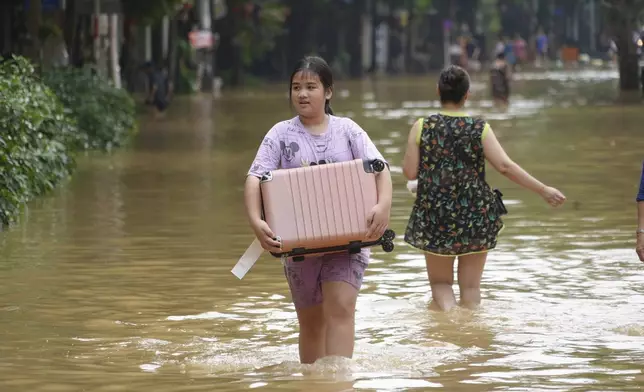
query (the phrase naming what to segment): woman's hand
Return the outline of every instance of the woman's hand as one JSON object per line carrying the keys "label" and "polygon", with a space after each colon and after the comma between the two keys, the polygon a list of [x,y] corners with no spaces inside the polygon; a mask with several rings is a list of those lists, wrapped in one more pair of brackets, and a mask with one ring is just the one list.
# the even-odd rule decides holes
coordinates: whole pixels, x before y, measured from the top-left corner
{"label": "woman's hand", "polygon": [[555,188],[546,186],[541,192],[542,198],[549,204],[554,207],[558,207],[562,205],[566,201],[566,197],[560,191]]}
{"label": "woman's hand", "polygon": [[368,217],[367,221],[368,229],[366,235],[366,239],[379,239],[383,235],[389,224],[390,214],[390,207],[388,203],[379,203],[374,206],[371,211]]}
{"label": "woman's hand", "polygon": [[252,223],[252,228],[257,238],[261,242],[262,248],[270,252],[277,253],[281,253],[281,246],[280,242],[275,239],[276,237],[268,225],[265,221],[260,219]]}

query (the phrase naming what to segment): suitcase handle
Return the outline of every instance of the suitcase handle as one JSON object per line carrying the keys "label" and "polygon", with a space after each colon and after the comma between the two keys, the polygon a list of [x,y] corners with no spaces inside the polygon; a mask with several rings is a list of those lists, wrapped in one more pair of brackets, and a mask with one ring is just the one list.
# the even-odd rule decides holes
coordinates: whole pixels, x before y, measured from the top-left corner
{"label": "suitcase handle", "polygon": [[357,253],[363,248],[381,245],[384,251],[388,253],[393,251],[395,247],[393,241],[396,235],[392,229],[387,229],[379,239],[372,241],[355,241],[345,245],[334,246],[332,247],[308,249],[304,248],[296,248],[288,252],[278,253],[270,252],[275,258],[286,257],[293,257],[293,261],[303,261],[306,255],[332,253],[346,251],[350,253]]}

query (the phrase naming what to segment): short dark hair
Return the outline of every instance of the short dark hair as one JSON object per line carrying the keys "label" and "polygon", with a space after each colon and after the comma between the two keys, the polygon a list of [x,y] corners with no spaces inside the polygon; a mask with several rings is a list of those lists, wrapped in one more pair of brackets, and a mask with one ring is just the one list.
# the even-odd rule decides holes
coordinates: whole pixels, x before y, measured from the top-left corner
{"label": "short dark hair", "polygon": [[458,104],[462,102],[470,87],[470,78],[466,70],[456,65],[450,65],[442,71],[439,77],[438,86],[441,103],[445,103],[449,102]]}
{"label": "short dark hair", "polygon": [[[306,56],[297,63],[290,77],[289,90],[289,99],[291,98],[293,78],[300,71],[310,72],[318,76],[325,90],[333,88],[333,76],[331,68],[323,58],[316,56]],[[333,115],[333,111],[330,105],[330,100],[325,100],[325,113]]]}

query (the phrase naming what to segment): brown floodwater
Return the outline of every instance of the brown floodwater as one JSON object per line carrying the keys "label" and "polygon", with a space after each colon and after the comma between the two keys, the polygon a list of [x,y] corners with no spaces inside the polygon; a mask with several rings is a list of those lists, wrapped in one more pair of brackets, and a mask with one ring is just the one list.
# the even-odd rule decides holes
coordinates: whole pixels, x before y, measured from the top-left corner
{"label": "brown floodwater", "polygon": [[338,82],[333,105],[338,114],[352,116],[369,134],[393,166],[394,202],[391,227],[399,234],[393,254],[375,248],[357,306],[356,347],[354,359],[326,358],[306,367],[299,364],[297,354],[297,322],[279,260],[265,255],[241,282],[229,271],[253,239],[243,209],[243,179],[262,137],[275,122],[291,117],[285,84],[240,91],[226,91],[213,103],[205,96],[177,99],[162,120],[143,114],[140,133],[131,147],[106,155],[92,153],[79,158],[79,169],[70,181],[51,196],[31,203],[19,225],[0,235],[0,391],[156,391],[337,391],[432,390],[576,391],[639,390],[644,386],[644,269],[634,253],[635,200],[644,149],[642,105],[613,106],[617,84],[615,71],[563,71],[517,75],[512,105],[506,113],[493,109],[484,79],[476,77],[469,109],[488,118],[510,156],[541,180],[564,191],[569,203],[557,210],[490,170],[489,181],[504,192],[509,211],[498,249],[490,254],[482,285],[483,303],[479,310],[436,314],[427,310],[430,297],[423,257],[402,242],[401,236],[413,201],[399,167],[410,124],[437,107],[433,77]]}

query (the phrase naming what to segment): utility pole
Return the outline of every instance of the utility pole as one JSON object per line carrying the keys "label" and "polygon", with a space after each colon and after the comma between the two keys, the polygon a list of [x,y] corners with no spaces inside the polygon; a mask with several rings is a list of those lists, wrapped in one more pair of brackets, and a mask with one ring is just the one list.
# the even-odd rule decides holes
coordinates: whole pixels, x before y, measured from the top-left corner
{"label": "utility pole", "polygon": [[100,56],[100,29],[99,27],[100,23],[99,19],[100,13],[100,0],[94,0],[94,18],[96,26],[94,33],[95,34],[94,39],[94,43],[93,47],[94,51],[94,60],[98,68]]}
{"label": "utility pole", "polygon": [[[214,76],[212,70],[212,57],[211,53],[212,47],[206,47],[204,48],[199,48],[198,51],[199,55],[198,60],[198,69],[196,85],[198,91],[201,91],[205,74],[208,73],[209,79],[207,85],[212,88],[214,80],[213,81]],[[203,34],[212,35],[212,21],[210,7],[210,0],[198,0],[198,8],[200,29],[200,33]]]}
{"label": "utility pole", "polygon": [[596,5],[595,0],[590,0],[589,4],[590,24],[589,22],[590,32],[590,53],[593,57],[597,49],[596,43]]}

